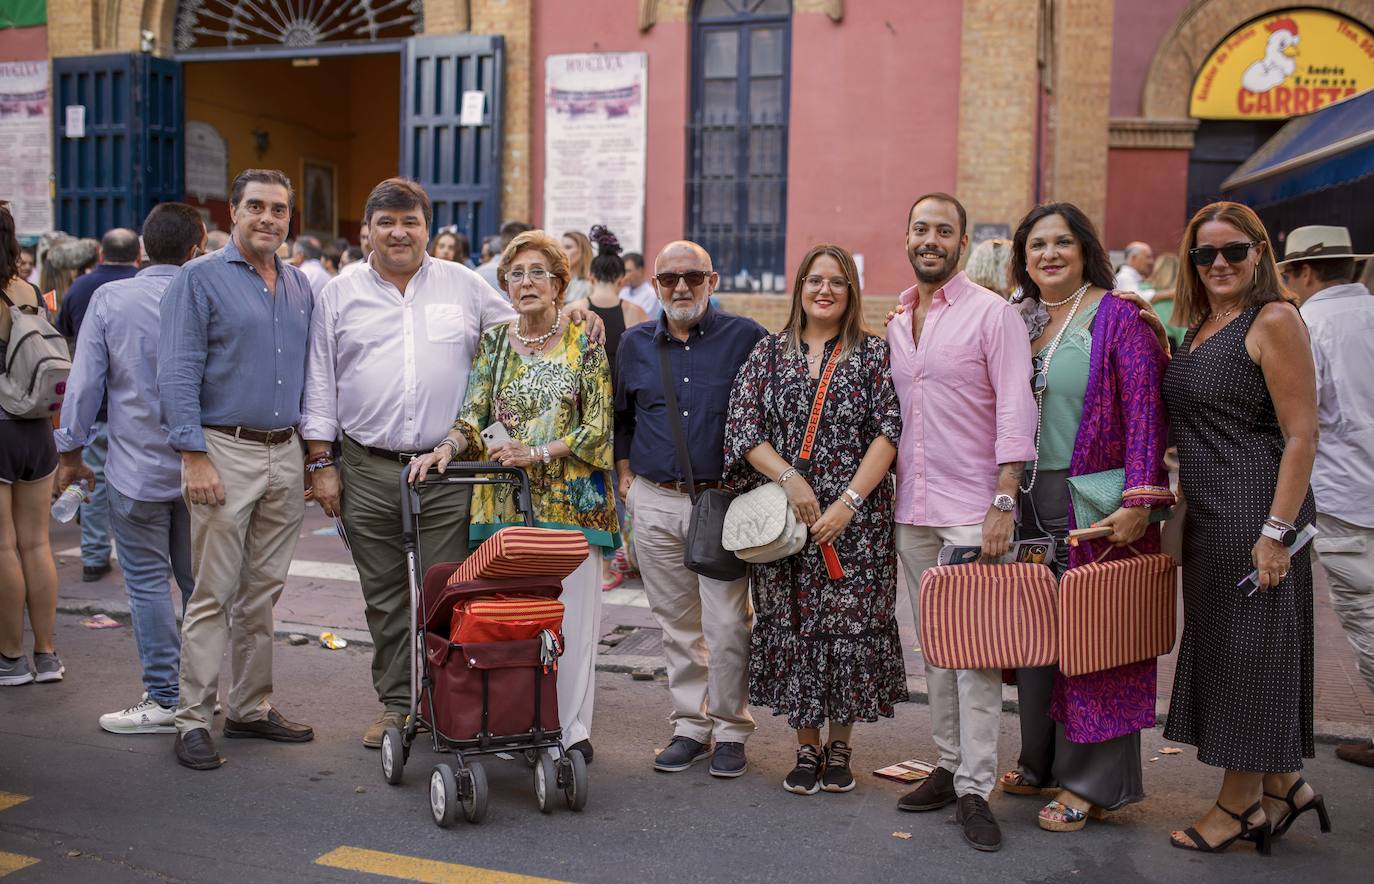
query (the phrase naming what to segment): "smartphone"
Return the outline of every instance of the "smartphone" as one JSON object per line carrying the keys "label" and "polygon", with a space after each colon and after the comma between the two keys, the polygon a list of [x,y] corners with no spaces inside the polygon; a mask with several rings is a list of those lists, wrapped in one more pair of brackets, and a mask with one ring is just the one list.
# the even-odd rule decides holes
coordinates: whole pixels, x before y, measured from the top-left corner
{"label": "smartphone", "polygon": [[488,450],[498,445],[512,441],[508,431],[502,422],[497,421],[481,431],[480,435],[484,442]]}

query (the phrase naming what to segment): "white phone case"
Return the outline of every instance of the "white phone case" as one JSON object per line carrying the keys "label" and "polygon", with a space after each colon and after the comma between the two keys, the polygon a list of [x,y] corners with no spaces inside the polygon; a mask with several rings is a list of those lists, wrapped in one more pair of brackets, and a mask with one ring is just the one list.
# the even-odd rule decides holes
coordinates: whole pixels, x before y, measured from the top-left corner
{"label": "white phone case", "polygon": [[483,429],[480,434],[488,449],[503,443],[510,442],[511,438],[507,429],[504,424],[498,421]]}

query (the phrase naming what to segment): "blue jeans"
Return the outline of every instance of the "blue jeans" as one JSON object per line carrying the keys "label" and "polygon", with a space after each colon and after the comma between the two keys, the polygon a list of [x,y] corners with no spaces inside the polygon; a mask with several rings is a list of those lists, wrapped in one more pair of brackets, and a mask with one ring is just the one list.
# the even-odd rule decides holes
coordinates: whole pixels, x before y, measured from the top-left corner
{"label": "blue jeans", "polygon": [[90,493],[90,502],[80,505],[81,557],[83,566],[98,567],[109,564],[111,556],[111,543],[110,510],[105,473],[105,467],[108,451],[108,432],[106,422],[97,422],[92,425],[95,434],[83,449],[82,460],[95,474],[96,482],[94,489]]}
{"label": "blue jeans", "polygon": [[108,487],[110,509],[142,671],[143,682],[150,698],[164,707],[176,708],[179,694],[180,634],[172,598],[168,591],[169,578],[174,577],[181,593],[183,610],[193,591],[189,513],[185,501],[147,502],[128,498],[113,487]]}

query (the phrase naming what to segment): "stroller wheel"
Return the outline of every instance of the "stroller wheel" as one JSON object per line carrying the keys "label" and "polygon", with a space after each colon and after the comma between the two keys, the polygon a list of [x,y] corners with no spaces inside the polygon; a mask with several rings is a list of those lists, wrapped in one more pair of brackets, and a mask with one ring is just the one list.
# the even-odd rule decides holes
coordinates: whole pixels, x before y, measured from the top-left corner
{"label": "stroller wheel", "polygon": [[452,768],[447,763],[438,763],[432,770],[430,781],[430,806],[432,817],[437,825],[442,828],[450,828],[456,820],[458,805],[458,788]]}
{"label": "stroller wheel", "polygon": [[489,791],[485,771],[480,762],[475,761],[468,764],[463,773],[466,787],[465,794],[462,800],[462,807],[465,819],[470,823],[476,824],[482,822],[487,814]]}
{"label": "stroller wheel", "polygon": [[588,794],[588,778],[586,764],[583,754],[577,750],[573,750],[565,754],[563,761],[567,768],[564,772],[563,787],[564,796],[568,807],[575,812],[581,812],[586,806]]}
{"label": "stroller wheel", "polygon": [[539,808],[542,813],[551,813],[553,809],[554,795],[558,788],[557,773],[555,763],[551,755],[546,751],[541,751],[533,773],[535,792]]}
{"label": "stroller wheel", "polygon": [[382,771],[385,781],[391,785],[399,785],[402,781],[405,759],[405,755],[402,737],[398,729],[394,727],[389,727],[383,733],[380,748],[380,759]]}

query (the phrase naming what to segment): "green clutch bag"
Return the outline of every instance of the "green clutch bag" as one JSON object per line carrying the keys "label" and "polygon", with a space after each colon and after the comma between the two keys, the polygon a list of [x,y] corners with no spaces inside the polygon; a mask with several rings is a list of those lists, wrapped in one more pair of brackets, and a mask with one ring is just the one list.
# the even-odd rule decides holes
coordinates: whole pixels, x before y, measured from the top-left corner
{"label": "green clutch bag", "polygon": [[[1125,485],[1125,469],[1120,468],[1071,477],[1067,479],[1077,528],[1086,528],[1116,511],[1121,506]],[[1156,522],[1168,519],[1172,512],[1168,507],[1151,509],[1150,522]]]}

